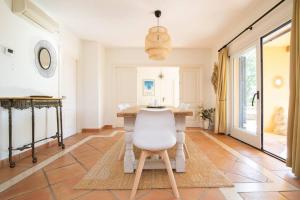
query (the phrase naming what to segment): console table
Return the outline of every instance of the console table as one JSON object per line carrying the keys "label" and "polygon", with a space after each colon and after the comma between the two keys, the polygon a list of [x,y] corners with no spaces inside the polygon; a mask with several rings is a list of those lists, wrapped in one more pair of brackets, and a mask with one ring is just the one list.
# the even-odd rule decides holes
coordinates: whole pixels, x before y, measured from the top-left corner
{"label": "console table", "polygon": [[[9,164],[11,168],[15,167],[15,163],[12,159],[12,151],[17,150],[22,151],[26,149],[31,148],[32,156],[32,162],[35,163],[37,162],[37,158],[35,156],[35,144],[44,140],[52,138],[53,139],[57,138],[58,144],[63,150],[65,147],[63,141],[63,137],[62,114],[62,98],[34,97],[0,97],[0,107],[8,110],[9,142],[9,148],[8,146],[9,154]],[[14,148],[12,144],[13,139],[12,132],[12,109],[22,110],[27,109],[31,109],[32,121],[31,119],[32,129],[32,139],[31,143],[23,145],[22,147]],[[36,141],[35,140],[35,116],[34,112],[35,108],[41,109],[42,108],[49,108],[53,106],[56,110],[57,131],[55,135]]]}

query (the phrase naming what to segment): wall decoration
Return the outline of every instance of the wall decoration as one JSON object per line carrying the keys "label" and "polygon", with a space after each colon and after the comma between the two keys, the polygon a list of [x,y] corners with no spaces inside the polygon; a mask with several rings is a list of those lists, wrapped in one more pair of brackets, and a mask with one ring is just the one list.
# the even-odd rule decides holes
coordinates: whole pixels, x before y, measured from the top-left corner
{"label": "wall decoration", "polygon": [[284,80],[283,82],[283,77],[279,76],[276,76],[273,80],[273,86],[276,88],[280,88],[283,86]]}
{"label": "wall decoration", "polygon": [[36,67],[38,71],[43,77],[48,78],[54,76],[57,65],[57,57],[56,52],[54,48],[49,42],[45,40],[40,40],[36,45],[34,50],[35,52],[35,61]]}
{"label": "wall decoration", "polygon": [[213,72],[211,78],[211,82],[213,86],[215,92],[215,94],[217,90],[218,78],[218,64],[216,63],[215,62]]}
{"label": "wall decoration", "polygon": [[160,74],[159,73],[158,78],[163,79],[164,79],[164,75],[161,71]]}
{"label": "wall decoration", "polygon": [[143,96],[155,96],[155,80],[143,80]]}

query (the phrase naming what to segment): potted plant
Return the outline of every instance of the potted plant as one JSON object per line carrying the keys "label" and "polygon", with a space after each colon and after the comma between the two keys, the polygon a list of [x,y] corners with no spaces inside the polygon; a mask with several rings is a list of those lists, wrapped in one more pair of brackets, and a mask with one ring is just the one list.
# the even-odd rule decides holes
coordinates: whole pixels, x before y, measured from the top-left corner
{"label": "potted plant", "polygon": [[197,111],[197,116],[201,118],[203,121],[203,128],[206,129],[211,129],[213,126],[214,118],[215,108],[210,108],[206,109],[202,106],[200,106],[198,112]]}

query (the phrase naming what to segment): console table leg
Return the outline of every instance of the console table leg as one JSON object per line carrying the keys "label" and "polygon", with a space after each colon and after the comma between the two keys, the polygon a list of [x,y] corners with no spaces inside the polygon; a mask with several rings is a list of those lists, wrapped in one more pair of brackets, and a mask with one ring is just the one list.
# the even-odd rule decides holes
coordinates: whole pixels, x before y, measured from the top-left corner
{"label": "console table leg", "polygon": [[9,149],[8,147],[9,153],[9,162],[10,168],[14,168],[15,167],[15,163],[12,159],[12,109],[10,106],[8,109],[9,128]]}
{"label": "console table leg", "polygon": [[61,138],[59,139],[61,139],[61,143],[62,149],[65,149],[65,146],[63,142],[63,131],[62,116],[62,103],[60,99],[59,103],[60,101],[60,134]]}
{"label": "console table leg", "polygon": [[60,138],[60,134],[59,119],[59,115],[58,106],[55,107],[56,111],[56,115],[57,127],[56,137],[57,135],[58,146],[61,146]]}
{"label": "console table leg", "polygon": [[35,163],[37,162],[37,158],[35,156],[35,116],[34,109],[34,105],[33,101],[31,101],[31,105],[32,117],[32,145],[31,143],[32,149],[32,162]]}

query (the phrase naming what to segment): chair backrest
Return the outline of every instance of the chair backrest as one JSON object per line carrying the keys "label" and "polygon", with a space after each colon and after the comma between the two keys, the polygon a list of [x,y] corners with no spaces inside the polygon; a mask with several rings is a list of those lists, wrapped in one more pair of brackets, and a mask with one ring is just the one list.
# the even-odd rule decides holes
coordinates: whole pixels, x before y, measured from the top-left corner
{"label": "chair backrest", "polygon": [[130,104],[126,103],[121,103],[117,105],[119,106],[118,107],[119,111],[125,110],[126,108],[130,107]]}
{"label": "chair backrest", "polygon": [[186,110],[190,108],[190,104],[182,103],[180,103],[178,107],[179,109]]}
{"label": "chair backrest", "polygon": [[185,104],[184,107],[185,110],[188,110],[190,108],[190,104]]}
{"label": "chair backrest", "polygon": [[166,133],[173,134],[172,136],[176,135],[176,131],[175,120],[173,113],[169,110],[157,111],[141,110],[137,115],[136,119],[135,124],[134,134],[151,134],[155,135],[156,133],[159,134]]}

